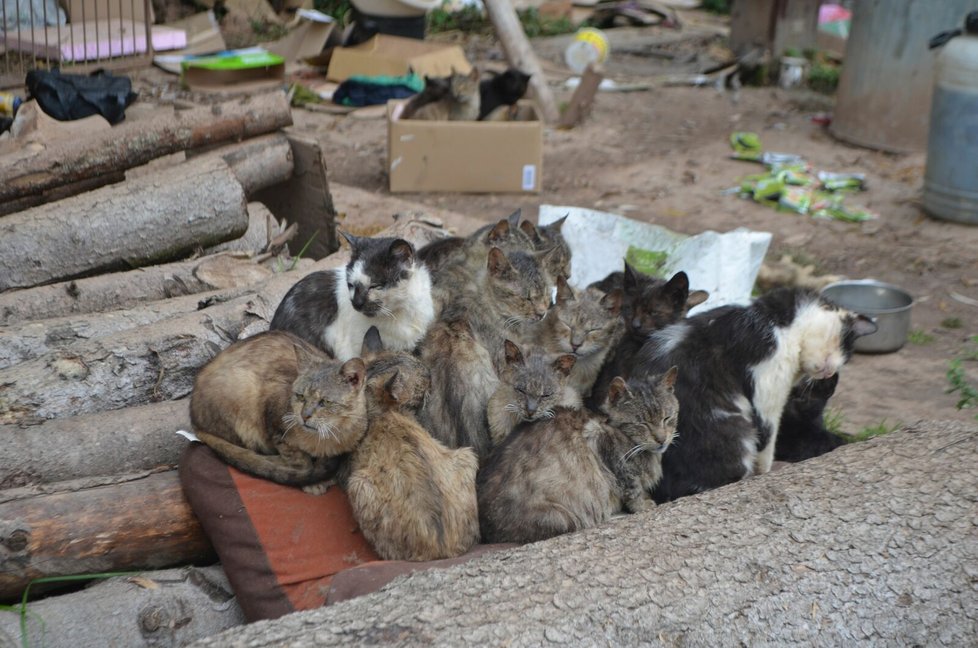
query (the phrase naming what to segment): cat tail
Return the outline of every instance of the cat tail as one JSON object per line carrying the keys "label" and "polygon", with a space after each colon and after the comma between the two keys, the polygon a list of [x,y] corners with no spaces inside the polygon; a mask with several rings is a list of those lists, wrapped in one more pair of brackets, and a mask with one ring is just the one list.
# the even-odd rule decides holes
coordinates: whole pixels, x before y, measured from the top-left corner
{"label": "cat tail", "polygon": [[304,462],[297,457],[291,459],[280,455],[265,455],[234,444],[224,439],[205,432],[195,431],[196,436],[226,463],[247,474],[288,486],[305,486],[322,482],[332,478],[336,473],[339,459],[335,457],[325,458],[315,458],[307,456]]}

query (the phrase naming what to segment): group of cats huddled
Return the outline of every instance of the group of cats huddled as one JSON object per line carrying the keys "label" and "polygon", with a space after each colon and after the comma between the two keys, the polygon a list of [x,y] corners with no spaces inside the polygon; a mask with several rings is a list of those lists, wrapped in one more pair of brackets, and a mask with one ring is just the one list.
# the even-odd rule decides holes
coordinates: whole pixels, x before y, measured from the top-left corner
{"label": "group of cats huddled", "polygon": [[425,85],[422,91],[414,95],[406,102],[400,115],[400,119],[461,121],[506,121],[510,119],[511,109],[525,95],[531,76],[516,68],[509,68],[498,74],[489,73],[489,77],[484,79],[478,68],[473,67],[469,73],[455,72],[445,77],[424,76]]}
{"label": "group of cats huddled", "polygon": [[615,514],[639,512],[659,503],[769,471],[778,437],[803,442],[789,451],[803,455],[814,444],[832,448],[834,437],[821,427],[821,413],[858,336],[875,332],[875,324],[803,289],[777,289],[743,306],[726,305],[687,317],[688,310],[708,299],[681,270],[667,280],[644,275],[629,266],[582,290],[569,286],[571,251],[561,234],[562,220],[543,227],[521,219],[519,211],[468,236],[443,238],[418,249],[403,239],[345,236],[352,256],[345,267],[311,273],[292,286],[277,308],[268,331],[231,344],[198,372],[191,400],[191,420],[199,438],[231,465],[254,475],[314,490],[333,481],[345,489],[362,532],[383,559],[427,560],[461,555],[477,542],[530,542],[601,524]]}

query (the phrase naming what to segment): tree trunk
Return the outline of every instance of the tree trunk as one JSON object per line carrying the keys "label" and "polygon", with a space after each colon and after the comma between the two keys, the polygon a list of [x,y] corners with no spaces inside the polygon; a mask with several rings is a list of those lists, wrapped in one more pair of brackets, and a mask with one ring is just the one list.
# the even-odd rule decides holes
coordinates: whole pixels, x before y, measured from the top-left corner
{"label": "tree trunk", "polygon": [[0,201],[0,216],[18,212],[39,205],[64,199],[78,194],[97,189],[106,185],[124,181],[126,176],[124,171],[109,172],[104,175],[52,188],[41,193],[24,196],[14,200]]}
{"label": "tree trunk", "polygon": [[[194,376],[201,366],[232,341],[266,329],[282,297],[308,270],[274,277],[256,287],[257,294],[250,294],[147,326],[128,330],[106,338],[83,340],[0,371],[0,425],[70,416],[180,398],[190,393]],[[380,235],[401,236],[419,245],[443,235],[443,231],[416,221],[397,224]],[[311,266],[310,270],[333,268],[346,263],[349,253],[343,250]]]}
{"label": "tree trunk", "polygon": [[974,646],[978,617],[978,541],[978,428],[950,422],[926,422],[870,441],[847,445],[821,457],[637,514],[617,517],[604,526],[513,549],[495,552],[453,568],[416,573],[393,582],[379,592],[334,606],[230,630],[193,646],[317,646],[337,644],[395,643],[400,646],[459,645],[641,645],[710,646],[735,645],[902,645]]}
{"label": "tree trunk", "polygon": [[0,600],[8,600],[19,595],[33,578],[126,570],[155,569],[192,563],[205,564],[214,560],[213,551],[183,494],[176,470],[166,472],[125,475],[112,478],[97,478],[0,491],[0,541],[4,567],[0,575]]}
{"label": "tree trunk", "polygon": [[158,174],[107,187],[61,201],[0,218],[0,291],[37,285],[102,272],[147,265],[188,255],[199,247],[206,247],[241,236],[248,226],[245,196],[240,184],[223,160],[209,159],[164,169]]}
{"label": "tree trunk", "polygon": [[176,465],[187,440],[175,433],[179,429],[191,430],[187,399],[181,399],[147,405],[47,421],[31,426],[0,426],[0,490],[31,485],[135,472]]}
{"label": "tree trunk", "polygon": [[[200,568],[189,567],[159,571],[147,571],[138,575],[118,577],[96,582],[85,590],[28,603],[26,646],[42,645],[57,648],[92,646],[182,646],[196,640],[245,623],[245,619],[220,565]],[[0,646],[22,645],[19,613],[0,611]]]}
{"label": "tree trunk", "polygon": [[237,144],[224,145],[210,151],[202,156],[209,158],[219,157],[227,163],[249,197],[258,192],[271,186],[288,181],[292,176],[295,168],[292,149],[288,137],[280,132],[246,140]]}
{"label": "tree trunk", "polygon": [[510,65],[514,66],[531,75],[530,85],[533,90],[545,121],[550,124],[556,124],[560,116],[552,93],[547,83],[546,78],[519,20],[518,16],[510,0],[485,0],[484,5]]}
{"label": "tree trunk", "polygon": [[99,131],[86,138],[80,138],[50,146],[37,153],[26,150],[19,155],[11,155],[0,171],[0,203],[44,191],[59,186],[138,166],[158,157],[219,142],[227,142],[246,139],[291,125],[292,119],[287,97],[281,92],[271,92],[244,98],[238,98],[219,104],[162,114],[157,118],[126,121],[105,131]]}

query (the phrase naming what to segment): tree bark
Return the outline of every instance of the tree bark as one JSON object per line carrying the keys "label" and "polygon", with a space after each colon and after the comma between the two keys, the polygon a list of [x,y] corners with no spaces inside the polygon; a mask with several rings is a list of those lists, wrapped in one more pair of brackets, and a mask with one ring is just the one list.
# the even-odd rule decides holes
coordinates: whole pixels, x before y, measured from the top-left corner
{"label": "tree bark", "polygon": [[[10,424],[70,416],[180,398],[190,393],[198,368],[234,340],[266,329],[282,297],[308,271],[336,267],[346,263],[349,254],[345,249],[300,272],[278,275],[255,287],[257,294],[249,294],[181,316],[173,317],[148,326],[126,330],[110,337],[79,341],[0,371],[0,424]],[[396,225],[380,235],[401,236],[419,245],[444,235],[443,230],[413,221]]]}
{"label": "tree bark", "polygon": [[[133,576],[117,577],[97,582],[82,591],[52,597],[28,603],[27,645],[42,645],[56,648],[75,646],[180,646],[246,622],[220,565],[200,568],[190,567],[158,571],[149,571]],[[0,646],[22,645],[18,611],[0,612]]]}
{"label": "tree bark", "polygon": [[167,261],[189,255],[197,248],[210,246],[241,236],[248,226],[245,196],[240,184],[223,160],[209,159],[167,168],[158,174],[111,186],[0,218],[0,291],[21,288],[103,272]]}
{"label": "tree bark", "polygon": [[519,18],[510,0],[485,0],[484,5],[510,65],[514,66],[531,75],[530,83],[545,120],[549,124],[556,124],[560,116],[554,98],[542,69],[521,25]]}
{"label": "tree bark", "polygon": [[0,600],[8,600],[19,595],[33,578],[114,571],[162,568],[193,563],[205,564],[214,560],[213,551],[183,494],[176,470],[166,472],[125,475],[107,479],[97,478],[0,491],[0,546],[4,567],[0,574]]}
{"label": "tree bark", "polygon": [[182,399],[47,421],[31,426],[0,425],[0,490],[4,489],[149,470],[165,466],[175,466],[187,441],[175,433],[178,429],[191,430],[187,399]]}
{"label": "tree bark", "polygon": [[44,191],[59,186],[138,166],[158,157],[215,143],[245,139],[277,130],[292,124],[290,108],[284,92],[272,92],[167,114],[151,119],[126,121],[106,131],[100,131],[87,138],[80,138],[50,146],[37,153],[25,150],[20,156],[12,156],[0,170],[0,203]]}
{"label": "tree bark", "polygon": [[617,517],[600,527],[509,550],[494,552],[454,568],[417,573],[394,581],[379,592],[333,606],[234,629],[193,644],[196,648],[226,646],[316,646],[338,644],[395,643],[400,646],[459,645],[656,645],[695,646],[748,645],[973,645],[978,627],[978,591],[975,587],[978,541],[978,428],[950,422],[927,422],[869,441],[847,445],[821,457],[637,514]]}
{"label": "tree bark", "polygon": [[250,139],[233,145],[223,145],[206,153],[202,157],[210,158],[219,157],[227,163],[249,197],[265,188],[287,181],[291,178],[295,169],[292,148],[288,138],[284,133],[280,132]]}

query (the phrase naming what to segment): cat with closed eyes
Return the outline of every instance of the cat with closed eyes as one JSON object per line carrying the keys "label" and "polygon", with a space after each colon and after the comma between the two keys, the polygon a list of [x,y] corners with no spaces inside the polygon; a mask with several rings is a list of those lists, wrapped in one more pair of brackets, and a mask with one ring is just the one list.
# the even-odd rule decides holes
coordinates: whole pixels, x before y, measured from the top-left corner
{"label": "cat with closed eyes", "polygon": [[354,516],[365,537],[382,559],[422,561],[456,557],[466,552],[478,541],[479,535],[475,482],[478,460],[470,448],[449,449],[434,439],[418,422],[411,410],[422,400],[427,387],[427,373],[422,363],[408,361],[407,354],[385,352],[374,327],[365,338],[363,355],[368,361],[369,425],[365,435],[349,456],[344,482]]}
{"label": "cat with closed eyes", "polygon": [[219,353],[198,372],[190,399],[190,419],[197,437],[226,462],[244,472],[287,485],[305,486],[331,479],[338,467],[336,457],[351,451],[366,431],[367,415],[363,390],[365,367],[359,357],[344,363],[332,360],[318,349],[286,331],[267,331],[234,343]]}
{"label": "cat with closed eyes", "polygon": [[632,376],[661,372],[666,366],[680,367],[676,390],[680,408],[678,432],[682,440],[663,457],[663,479],[655,493],[657,501],[666,501],[731,483],[770,470],[782,415],[793,386],[804,376],[819,381],[833,377],[850,358],[855,338],[875,332],[877,326],[869,319],[838,307],[814,293],[803,289],[779,289],[757,297],[748,306],[723,306],[691,317],[653,333],[640,352]]}
{"label": "cat with closed eyes", "polygon": [[417,108],[412,115],[412,119],[423,120],[473,121],[478,119],[480,108],[480,97],[479,86],[480,74],[478,69],[473,67],[469,74],[454,72],[450,75],[448,91],[437,99]]}
{"label": "cat with closed eyes", "polygon": [[423,337],[435,315],[431,276],[427,268],[417,257],[414,247],[403,239],[358,237],[342,232],[351,249],[350,259],[346,267],[314,272],[304,277],[290,289],[277,308],[269,329],[290,331],[340,360],[356,357],[369,326],[377,326],[387,346],[393,350],[412,351]]}
{"label": "cat with closed eyes", "polygon": [[499,384],[487,403],[487,415],[491,442],[494,447],[502,442],[518,424],[552,417],[556,407],[562,404],[567,380],[577,360],[573,353],[555,356],[527,350],[526,355],[517,344],[508,339],[504,341],[505,365],[499,373]]}
{"label": "cat with closed eyes", "polygon": [[566,384],[574,392],[561,403],[567,405],[580,404],[582,398],[589,395],[610,351],[614,348],[623,331],[623,326],[619,315],[622,303],[622,292],[619,288],[605,295],[586,290],[577,295],[562,275],[557,280],[556,301],[540,321],[530,323],[523,327],[523,338],[546,352],[574,354],[576,362]]}
{"label": "cat with closed eyes", "polygon": [[700,290],[690,291],[688,276],[681,270],[667,280],[655,277],[639,272],[626,262],[623,272],[615,272],[590,287],[605,293],[620,290],[623,296],[620,312],[624,330],[597,377],[592,392],[592,404],[602,400],[610,380],[617,374],[629,378],[639,350],[653,332],[682,320],[691,308],[705,301],[708,297],[708,292]]}
{"label": "cat with closed eyes", "polygon": [[480,99],[480,107],[478,119],[483,120],[501,106],[513,106],[525,95],[531,76],[516,68],[510,67],[502,73],[493,75],[488,79],[481,80],[479,85]]}
{"label": "cat with closed eyes", "polygon": [[678,372],[673,368],[660,376],[650,376],[626,382],[618,376],[613,381],[599,413],[584,409],[557,408],[553,418],[520,425],[494,450],[479,472],[477,483],[480,523],[483,542],[532,542],[599,525],[623,510],[634,514],[652,507],[650,496],[660,477],[660,460],[674,437],[678,404],[672,390]]}
{"label": "cat with closed eyes", "polygon": [[434,437],[450,447],[473,447],[481,459],[487,455],[490,446],[486,406],[498,384],[497,370],[504,365],[504,340],[510,331],[517,331],[526,322],[539,319],[546,313],[550,302],[550,288],[536,254],[517,251],[507,253],[493,246],[488,253],[485,270],[479,278],[460,288],[419,346],[419,356],[432,372],[432,390],[418,417]]}
{"label": "cat with closed eyes", "polygon": [[567,215],[545,226],[538,226],[527,220],[520,222],[519,227],[531,242],[535,250],[554,250],[548,258],[547,270],[554,279],[559,276],[570,277],[572,254],[568,243],[562,233],[562,228],[567,218]]}

